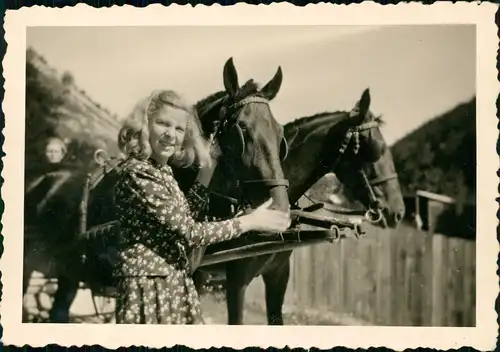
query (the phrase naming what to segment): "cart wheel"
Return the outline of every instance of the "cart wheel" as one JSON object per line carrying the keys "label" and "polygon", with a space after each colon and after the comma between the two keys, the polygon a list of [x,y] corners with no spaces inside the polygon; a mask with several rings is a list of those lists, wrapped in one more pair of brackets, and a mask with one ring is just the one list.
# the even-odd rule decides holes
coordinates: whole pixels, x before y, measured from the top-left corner
{"label": "cart wheel", "polygon": [[92,291],[91,295],[96,315],[96,317],[102,318],[103,323],[110,323],[114,321],[115,299],[111,297],[107,296],[103,296],[96,294]]}

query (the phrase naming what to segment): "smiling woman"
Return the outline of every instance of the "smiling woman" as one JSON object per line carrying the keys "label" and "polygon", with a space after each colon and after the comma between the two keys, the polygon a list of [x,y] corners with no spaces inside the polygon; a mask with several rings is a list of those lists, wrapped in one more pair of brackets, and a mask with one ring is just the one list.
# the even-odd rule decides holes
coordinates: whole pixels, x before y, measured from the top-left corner
{"label": "smiling woman", "polygon": [[[199,324],[203,322],[199,299],[193,282],[188,255],[193,249],[235,238],[250,230],[285,231],[291,223],[288,214],[267,209],[271,201],[264,203],[251,214],[229,220],[214,222],[199,222],[195,220],[208,199],[207,184],[213,171],[207,142],[202,138],[196,111],[173,90],[154,91],[149,97],[139,102],[119,135],[120,146],[127,156],[115,187],[115,202],[120,228],[119,242],[114,270],[117,281],[116,322],[131,324]],[[180,189],[171,169],[172,164],[188,167],[195,163],[202,167],[200,175],[193,186],[185,196]]]}
{"label": "smiling woman", "polygon": [[119,147],[127,154],[131,154],[140,158],[148,158],[153,155],[161,159],[156,161],[162,163],[170,162],[179,167],[188,167],[195,163],[202,167],[210,166],[211,159],[206,142],[201,138],[200,126],[194,108],[187,103],[178,93],[170,90],[153,92],[149,97],[141,100],[136,106],[133,113],[129,115],[119,133]]}

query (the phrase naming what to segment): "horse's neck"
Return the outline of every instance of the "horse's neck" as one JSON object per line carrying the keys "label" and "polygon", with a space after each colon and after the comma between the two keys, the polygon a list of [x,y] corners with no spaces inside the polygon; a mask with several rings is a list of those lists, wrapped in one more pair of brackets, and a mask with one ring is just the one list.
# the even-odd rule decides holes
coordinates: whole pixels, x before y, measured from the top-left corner
{"label": "horse's neck", "polygon": [[210,186],[211,191],[231,197],[237,197],[239,191],[236,186],[237,186],[237,182],[235,170],[233,169],[234,165],[232,165],[223,159],[224,155],[219,156],[217,167],[214,172]]}
{"label": "horse's neck", "polygon": [[[338,122],[345,120],[346,113],[340,113],[322,114],[314,118],[305,118],[300,121],[292,122],[285,126],[285,135],[290,141],[288,157],[283,164],[283,170],[290,183],[288,192],[291,204],[297,202],[304,193],[321,178],[332,170],[325,168],[321,168],[321,164],[326,155],[328,155],[328,163],[338,156],[338,149],[347,129]],[[332,148],[327,151],[326,148]]]}
{"label": "horse's neck", "polygon": [[[217,193],[229,196],[235,196],[233,179],[235,175],[231,165],[224,159],[226,156],[222,152],[218,143],[217,137],[211,135],[213,132],[213,121],[218,120],[212,116],[214,115],[209,115],[201,118],[202,133],[207,140],[212,137],[215,138],[211,143],[210,147],[212,155],[217,155],[217,164],[212,177],[210,185],[210,190]],[[188,183],[190,187],[197,176],[191,173],[191,177]],[[218,99],[212,104],[219,104]]]}

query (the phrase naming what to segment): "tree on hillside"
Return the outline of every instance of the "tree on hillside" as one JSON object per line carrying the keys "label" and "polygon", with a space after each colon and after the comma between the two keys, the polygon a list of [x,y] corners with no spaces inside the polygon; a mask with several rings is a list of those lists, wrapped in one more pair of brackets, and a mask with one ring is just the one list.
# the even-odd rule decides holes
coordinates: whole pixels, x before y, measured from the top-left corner
{"label": "tree on hillside", "polygon": [[37,54],[33,48],[32,47],[28,47],[26,51],[26,60],[27,62],[31,62],[36,58]]}
{"label": "tree on hillside", "polygon": [[[38,171],[43,171],[42,167],[45,163],[45,144],[48,138],[54,136],[69,140],[68,145],[68,152],[65,161],[78,168],[87,168],[92,165],[94,151],[98,148],[106,148],[111,155],[115,155],[119,152],[115,138],[103,137],[108,131],[100,131],[100,124],[86,123],[101,119],[108,119],[108,114],[101,109],[89,109],[83,101],[81,96],[68,89],[68,84],[75,84],[71,72],[65,72],[60,79],[57,72],[46,65],[40,65],[41,57],[31,48],[27,48],[26,77],[26,145],[25,174],[27,179],[37,175]],[[76,90],[85,95],[84,91],[75,86]]]}
{"label": "tree on hillside", "polygon": [[66,71],[63,75],[62,77],[62,81],[63,85],[68,86],[69,86],[73,85],[75,81],[73,76],[70,72]]}
{"label": "tree on hillside", "polygon": [[27,62],[26,69],[26,111],[25,154],[26,172],[29,173],[29,170],[36,168],[43,162],[45,142],[50,136],[56,136],[56,131],[58,118],[56,110],[63,103],[61,99],[45,86],[40,78],[40,74],[37,68],[29,62]]}
{"label": "tree on hillside", "polygon": [[[73,115],[62,115],[57,111],[62,107],[70,108],[74,105],[69,103],[62,92],[61,87],[53,87],[54,83],[48,77],[42,77],[42,73],[30,62],[26,63],[26,106],[25,165],[25,176],[27,180],[37,175],[45,163],[45,145],[48,137],[59,137],[70,140],[68,147],[68,152],[65,160],[77,168],[85,168],[92,164],[96,135],[78,133],[69,128],[71,124],[77,121]],[[99,131],[92,131],[97,134]]]}

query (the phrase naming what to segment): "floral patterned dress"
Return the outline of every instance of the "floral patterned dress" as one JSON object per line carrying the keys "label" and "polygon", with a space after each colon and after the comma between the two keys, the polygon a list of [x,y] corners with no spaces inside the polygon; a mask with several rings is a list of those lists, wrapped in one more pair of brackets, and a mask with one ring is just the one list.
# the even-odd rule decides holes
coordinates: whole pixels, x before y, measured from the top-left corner
{"label": "floral patterned dress", "polygon": [[118,247],[118,259],[113,272],[118,279],[117,291],[116,322],[124,324],[204,324],[198,295],[191,277],[187,253],[192,249],[238,237],[241,233],[239,221],[234,219],[216,222],[196,222],[197,213],[205,203],[206,189],[197,183],[185,198],[178,185],[169,166],[159,165],[152,159],[144,160],[131,158],[126,161],[115,189],[115,202],[118,211],[120,226],[120,243]]}

